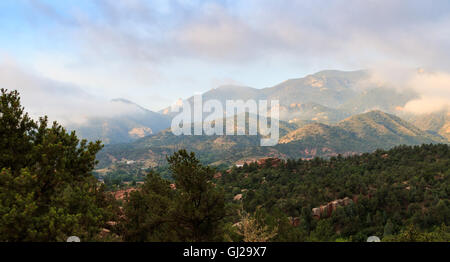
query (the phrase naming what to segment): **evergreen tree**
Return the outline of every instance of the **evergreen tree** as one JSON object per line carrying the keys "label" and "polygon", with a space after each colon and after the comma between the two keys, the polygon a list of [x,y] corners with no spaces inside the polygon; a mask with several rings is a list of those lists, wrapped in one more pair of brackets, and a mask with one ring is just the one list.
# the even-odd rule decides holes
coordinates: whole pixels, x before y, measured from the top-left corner
{"label": "evergreen tree", "polygon": [[220,240],[222,227],[221,221],[225,216],[225,206],[224,193],[220,190],[215,188],[211,181],[215,172],[210,166],[203,166],[192,151],[189,155],[186,150],[180,150],[167,159],[175,182],[177,193],[177,197],[172,215],[178,225],[177,230],[182,240],[189,241],[207,241]]}
{"label": "evergreen tree", "polygon": [[311,232],[311,240],[314,241],[334,241],[333,236],[334,238],[335,233],[333,225],[330,219],[321,219],[317,224],[315,230]]}
{"label": "evergreen tree", "polygon": [[154,172],[150,172],[147,176],[145,182],[139,191],[132,192],[127,199],[124,208],[125,217],[120,225],[121,233],[125,241],[137,241],[141,242],[160,241],[180,241],[175,230],[176,225],[170,214],[173,212],[176,191],[170,188],[170,182],[162,178]]}
{"label": "evergreen tree", "polygon": [[73,131],[70,135],[63,127],[55,122],[49,129],[47,117],[40,118],[38,123],[31,119],[21,106],[18,92],[1,89],[0,106],[0,241],[65,241],[68,236],[77,235],[84,241],[96,239],[102,227],[107,220],[112,218],[111,203],[103,192],[103,188],[97,186],[97,182],[91,173],[96,163],[95,155],[101,148],[101,142],[89,143],[85,140],[80,141]]}
{"label": "evergreen tree", "polygon": [[211,182],[214,172],[212,168],[200,164],[194,153],[188,153],[184,150],[180,150],[168,158],[171,173],[174,180],[172,188],[170,182],[151,172],[148,176],[141,191],[132,192],[125,206],[125,217],[122,226],[126,240],[131,241],[223,241],[223,219],[226,215],[225,208],[224,193]]}

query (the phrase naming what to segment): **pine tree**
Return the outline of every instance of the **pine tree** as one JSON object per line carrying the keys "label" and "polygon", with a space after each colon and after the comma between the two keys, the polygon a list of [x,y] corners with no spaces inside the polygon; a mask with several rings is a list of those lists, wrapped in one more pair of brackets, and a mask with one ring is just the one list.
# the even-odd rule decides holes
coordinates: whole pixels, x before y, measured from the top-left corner
{"label": "pine tree", "polygon": [[137,191],[131,192],[124,206],[124,211],[125,215],[120,224],[121,233],[125,241],[137,241],[141,242],[162,241],[179,241],[175,228],[176,226],[170,215],[174,207],[175,196],[176,192],[170,186],[170,182],[162,178],[157,173],[151,172],[147,175],[144,185]]}
{"label": "pine tree", "polygon": [[321,219],[317,224],[315,230],[311,232],[311,240],[314,241],[334,241],[333,236],[334,238],[335,233],[333,225],[330,219]]}
{"label": "pine tree", "polygon": [[175,219],[178,225],[177,230],[181,238],[186,241],[208,241],[219,240],[222,235],[221,229],[222,225],[221,222],[225,216],[225,207],[224,194],[222,191],[215,188],[211,181],[215,172],[210,166],[203,166],[192,151],[189,155],[186,150],[180,150],[172,155],[168,160],[178,193],[174,211],[172,215]]}
{"label": "pine tree", "polygon": [[85,140],[80,141],[74,133],[67,133],[65,129],[55,122],[49,129],[47,117],[42,117],[37,122],[31,119],[21,106],[19,92],[1,89],[0,106],[0,241],[65,241],[69,235],[78,235],[83,241],[95,239],[106,220],[112,218],[111,205],[102,189],[97,186],[97,182],[91,172],[96,164],[95,155],[101,148],[101,142],[89,143]]}
{"label": "pine tree", "polygon": [[174,181],[172,183],[162,178],[157,174],[152,172],[148,176],[141,190],[131,193],[128,201],[125,205],[125,217],[122,223],[122,227],[125,240],[130,241],[191,241],[195,242],[206,241],[222,241],[224,236],[223,231],[223,219],[226,214],[225,210],[224,193],[216,187],[211,181],[215,172],[212,168],[202,165],[193,153],[188,153],[184,150],[180,150],[168,158],[169,168]]}

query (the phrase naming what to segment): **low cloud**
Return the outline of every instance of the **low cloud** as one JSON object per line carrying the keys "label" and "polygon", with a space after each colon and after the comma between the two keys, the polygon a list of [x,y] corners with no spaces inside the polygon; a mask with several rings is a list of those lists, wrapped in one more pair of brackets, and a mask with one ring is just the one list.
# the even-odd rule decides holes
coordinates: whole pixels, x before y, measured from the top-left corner
{"label": "low cloud", "polygon": [[109,101],[92,95],[80,88],[67,83],[55,81],[26,70],[22,68],[17,64],[11,61],[0,62],[0,79],[1,87],[10,90],[17,90],[20,94],[22,105],[31,116],[36,119],[41,116],[48,115],[51,122],[55,120],[63,124],[83,123],[91,117],[112,117],[125,114],[135,114],[143,111],[142,109],[134,105],[118,101]]}
{"label": "low cloud", "polygon": [[410,101],[401,109],[404,112],[418,114],[426,114],[446,109],[450,107],[450,74],[445,72],[434,71],[422,68],[411,69],[406,66],[392,63],[394,64],[390,64],[378,65],[370,70],[369,78],[360,84],[359,86],[363,88],[383,87],[394,88],[399,92],[412,91],[416,94],[418,98]]}
{"label": "low cloud", "polygon": [[[56,80],[53,86],[69,93],[75,91],[72,100],[86,101],[88,94],[78,87],[82,86],[98,93],[130,94],[138,100],[150,93],[171,97],[182,89],[193,93],[194,89],[204,91],[207,87],[189,87],[183,79],[188,75],[194,82],[209,83],[224,76],[216,72],[228,72],[224,75],[243,81],[255,65],[267,64],[267,74],[280,75],[280,71],[298,68],[302,72],[325,69],[374,69],[374,83],[400,89],[413,89],[422,97],[406,105],[404,110],[417,113],[437,110],[449,103],[448,78],[450,70],[450,2],[446,0],[432,2],[416,0],[382,1],[339,0],[331,1],[259,0],[237,1],[174,1],[100,0],[91,2],[88,6],[67,4],[70,8],[59,9],[57,4],[46,4],[42,1],[34,0],[31,4],[33,16],[49,18],[56,25],[48,29],[46,24],[36,23],[36,32],[43,32],[50,39],[63,40],[73,45],[69,52],[75,62],[58,61],[49,65],[44,61],[56,61],[43,50],[36,51],[43,53],[42,62],[37,61],[34,67],[48,78]],[[419,75],[413,71],[420,66],[432,73]],[[64,107],[56,112],[67,111]],[[41,92],[51,92],[45,88]]]}
{"label": "low cloud", "polygon": [[407,85],[409,86],[420,94],[420,98],[416,100],[411,101],[405,105],[404,109],[409,112],[420,114],[429,113],[446,109],[450,109],[450,74],[440,72],[436,73],[429,73],[418,71],[420,72],[411,78]]}

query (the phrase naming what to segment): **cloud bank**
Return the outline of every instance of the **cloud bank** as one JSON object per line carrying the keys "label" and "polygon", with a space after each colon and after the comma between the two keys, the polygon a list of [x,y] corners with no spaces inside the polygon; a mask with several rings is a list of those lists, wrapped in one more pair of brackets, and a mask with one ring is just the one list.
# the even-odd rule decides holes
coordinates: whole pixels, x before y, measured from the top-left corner
{"label": "cloud bank", "polygon": [[22,105],[26,105],[26,110],[35,120],[45,115],[49,116],[50,121],[57,121],[63,124],[81,124],[86,121],[91,117],[114,117],[119,115],[134,114],[142,112],[142,110],[134,105],[120,102],[121,101],[110,101],[97,97],[93,96],[76,86],[66,83],[54,81],[23,70],[15,63],[11,61],[6,62],[4,61],[0,63],[0,79],[1,87],[10,90],[18,90],[20,94]]}
{"label": "cloud bank", "polygon": [[420,99],[414,100],[406,104],[404,108],[406,111],[419,114],[423,114],[430,113],[438,111],[445,109],[450,109],[450,74],[441,72],[435,73],[429,73],[421,72],[410,79],[408,84],[421,95]]}
{"label": "cloud bank", "polygon": [[[298,77],[324,69],[342,69],[346,70],[371,69],[376,75],[377,81],[398,88],[414,88],[422,98],[407,105],[404,109],[412,112],[431,111],[443,106],[450,101],[448,81],[450,70],[450,2],[445,0],[420,1],[416,0],[379,1],[337,0],[331,1],[259,0],[237,1],[161,1],[115,0],[77,1],[76,5],[69,2],[33,0],[23,6],[26,11],[31,30],[22,34],[36,34],[35,38],[49,43],[48,48],[29,48],[33,59],[22,59],[24,64],[45,78],[82,88],[97,96],[108,94],[115,96],[124,96],[154,110],[160,109],[177,98],[213,88],[210,84],[220,79],[228,79],[259,88],[290,78]],[[414,73],[405,73],[418,68],[426,68],[427,72],[439,73],[418,75]],[[80,100],[85,100],[85,94],[80,93]]]}

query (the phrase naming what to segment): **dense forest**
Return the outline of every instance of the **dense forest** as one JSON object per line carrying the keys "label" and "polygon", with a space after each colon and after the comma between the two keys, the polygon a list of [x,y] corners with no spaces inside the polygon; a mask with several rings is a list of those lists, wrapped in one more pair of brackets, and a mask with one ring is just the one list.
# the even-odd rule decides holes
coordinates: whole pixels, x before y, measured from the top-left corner
{"label": "dense forest", "polygon": [[[309,161],[301,160],[282,161],[268,159],[262,166],[255,163],[239,168],[235,168],[221,176],[217,183],[225,189],[227,200],[232,199],[242,193],[241,207],[245,212],[254,213],[266,224],[279,229],[274,241],[364,241],[368,236],[375,235],[385,240],[407,240],[407,234],[417,234],[417,240],[443,240],[448,241],[449,233],[447,226],[450,220],[450,153],[448,145],[401,146],[387,151],[380,150],[370,153],[348,157],[333,157],[327,160],[318,158]],[[346,204],[342,204],[326,209],[326,213],[311,215],[313,208],[341,199],[349,198]],[[290,221],[283,218],[290,217]]]}
{"label": "dense forest", "polygon": [[0,99],[0,241],[65,241],[68,236],[77,235],[84,241],[265,241],[366,241],[368,236],[376,235],[384,241],[450,241],[450,148],[447,144],[396,147],[390,150],[379,150],[372,153],[345,157],[339,156],[327,159],[295,160],[266,159],[240,167],[218,168],[202,164],[194,153],[180,150],[167,158],[168,167],[151,170],[136,170],[135,176],[126,182],[144,179],[143,184],[131,183],[123,198],[117,199],[114,191],[122,184],[121,178],[111,177],[103,184],[95,178],[93,170],[97,162],[96,155],[102,148],[101,141],[89,142],[79,139],[73,131],[69,133],[56,122],[49,126],[47,118],[31,119],[21,106],[18,92],[2,89]]}

